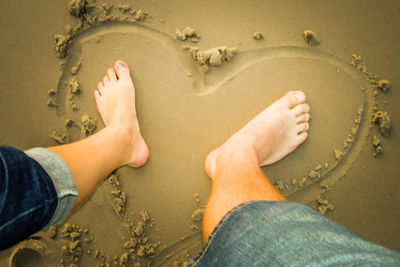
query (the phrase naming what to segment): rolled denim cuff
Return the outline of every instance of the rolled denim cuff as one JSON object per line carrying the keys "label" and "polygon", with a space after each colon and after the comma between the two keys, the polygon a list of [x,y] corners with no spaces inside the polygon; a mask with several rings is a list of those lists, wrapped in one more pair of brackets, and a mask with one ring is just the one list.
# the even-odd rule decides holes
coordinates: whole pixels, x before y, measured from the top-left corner
{"label": "rolled denim cuff", "polygon": [[78,194],[72,175],[69,168],[63,160],[55,153],[44,148],[34,148],[24,151],[28,156],[37,161],[50,177],[53,183],[57,193],[58,198],[58,202],[57,207],[53,215],[48,224],[48,225],[55,225],[60,223],[66,219],[75,205],[76,198]]}

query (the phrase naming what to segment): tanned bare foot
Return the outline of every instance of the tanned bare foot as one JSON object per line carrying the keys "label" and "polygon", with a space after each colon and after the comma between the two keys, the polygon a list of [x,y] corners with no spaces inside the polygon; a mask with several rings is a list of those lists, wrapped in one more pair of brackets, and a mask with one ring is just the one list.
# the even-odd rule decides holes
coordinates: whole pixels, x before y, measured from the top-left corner
{"label": "tanned bare foot", "polygon": [[217,157],[225,151],[235,151],[239,153],[241,149],[251,147],[257,157],[260,166],[270,165],[278,161],[293,151],[302,143],[307,139],[309,126],[308,122],[310,118],[309,107],[305,102],[306,98],[303,92],[299,91],[291,91],[271,105],[259,114],[221,146],[210,153],[207,157],[205,165],[207,173],[211,178],[214,176]]}
{"label": "tanned bare foot", "polygon": [[148,148],[140,132],[139,124],[137,119],[135,105],[135,91],[128,66],[122,61],[117,61],[112,69],[109,69],[106,76],[98,84],[98,88],[94,92],[98,110],[106,126],[115,129],[127,142],[126,151],[120,151],[124,158],[123,163],[135,168],[139,167],[145,164],[148,158],[149,152]]}

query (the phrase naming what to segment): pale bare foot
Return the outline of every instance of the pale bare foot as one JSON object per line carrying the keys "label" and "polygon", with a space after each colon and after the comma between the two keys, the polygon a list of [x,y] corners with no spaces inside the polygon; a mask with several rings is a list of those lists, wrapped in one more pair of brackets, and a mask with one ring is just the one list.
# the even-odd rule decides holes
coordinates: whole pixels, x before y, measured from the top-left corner
{"label": "pale bare foot", "polygon": [[148,148],[140,132],[139,124],[137,119],[135,105],[135,91],[128,66],[122,61],[117,61],[112,69],[109,69],[106,76],[98,83],[98,87],[95,91],[95,99],[97,104],[97,108],[106,126],[115,129],[116,133],[122,138],[127,141],[126,151],[121,151],[121,154],[124,158],[123,163],[135,168],[139,167],[145,164],[148,158],[149,152]]}
{"label": "pale bare foot", "polygon": [[260,166],[270,165],[278,161],[293,151],[302,143],[307,139],[309,126],[308,122],[310,118],[309,107],[305,102],[306,98],[303,92],[299,91],[291,91],[271,105],[259,114],[221,146],[210,153],[207,157],[205,165],[207,173],[211,179],[214,175],[216,167],[216,160],[220,153],[224,153],[228,151],[231,153],[240,153],[241,150],[251,147],[257,158]]}

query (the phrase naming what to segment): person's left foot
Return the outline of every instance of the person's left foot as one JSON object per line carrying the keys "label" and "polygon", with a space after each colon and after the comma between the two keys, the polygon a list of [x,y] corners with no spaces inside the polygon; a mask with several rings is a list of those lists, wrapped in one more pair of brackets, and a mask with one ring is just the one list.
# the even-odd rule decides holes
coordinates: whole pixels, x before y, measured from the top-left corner
{"label": "person's left foot", "polygon": [[126,133],[129,142],[126,148],[129,153],[124,161],[124,163],[136,168],[145,164],[149,155],[149,150],[140,132],[139,124],[137,119],[135,107],[135,91],[128,66],[122,61],[117,61],[115,64],[113,69],[109,69],[106,76],[98,84],[98,88],[94,92],[98,110],[106,126],[112,127],[123,134]]}

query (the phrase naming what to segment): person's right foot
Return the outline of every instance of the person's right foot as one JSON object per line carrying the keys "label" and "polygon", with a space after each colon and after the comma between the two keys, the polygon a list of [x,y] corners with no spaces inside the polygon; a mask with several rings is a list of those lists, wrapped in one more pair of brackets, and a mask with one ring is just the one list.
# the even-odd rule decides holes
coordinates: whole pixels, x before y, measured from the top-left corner
{"label": "person's right foot", "polygon": [[207,157],[205,165],[207,173],[211,179],[215,173],[216,165],[216,160],[219,154],[228,151],[236,151],[240,153],[240,149],[251,146],[257,157],[260,166],[270,165],[278,161],[293,151],[302,143],[307,139],[309,126],[308,122],[310,118],[309,110],[309,106],[305,103],[306,97],[304,93],[300,91],[291,91],[268,107],[254,118],[220,147],[211,152]]}

